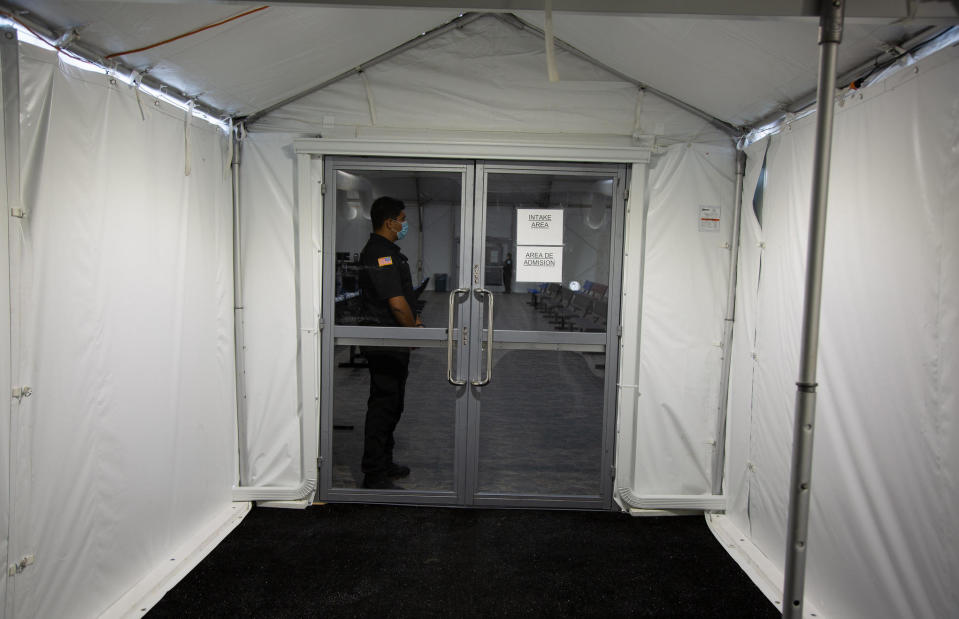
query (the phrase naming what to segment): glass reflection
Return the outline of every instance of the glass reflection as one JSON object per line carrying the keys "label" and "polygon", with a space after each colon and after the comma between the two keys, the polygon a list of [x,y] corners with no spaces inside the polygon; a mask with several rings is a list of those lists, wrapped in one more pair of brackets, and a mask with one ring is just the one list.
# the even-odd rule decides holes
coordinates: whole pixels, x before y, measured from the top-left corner
{"label": "glass reflection", "polygon": [[[443,348],[417,348],[409,351],[409,374],[406,385],[403,412],[393,432],[394,443],[391,447],[393,461],[410,469],[409,476],[393,480],[394,484],[408,490],[453,490],[455,394],[446,381],[446,354]],[[333,414],[333,488],[361,488],[365,476],[362,468],[366,414],[370,395],[369,348],[339,345],[335,347]]]}
{"label": "glass reflection", "polygon": [[[614,180],[609,177],[585,175],[490,173],[488,177],[485,250],[485,283],[487,288],[502,292],[502,299],[497,301],[496,328],[500,330],[525,330],[605,332],[607,323]],[[551,240],[546,248],[556,259],[556,268],[527,268],[540,263],[530,258],[533,248],[525,238],[522,214],[534,211],[549,214],[550,223],[562,222],[562,234]],[[545,247],[536,247],[540,254]]]}
{"label": "glass reflection", "polygon": [[[361,251],[368,244],[373,227],[371,208],[376,199],[387,196],[403,201],[405,208],[403,220],[387,224],[399,233],[405,221],[406,231],[403,237],[392,239],[409,271],[409,278],[416,295],[414,311],[423,311],[427,292],[447,292],[459,267],[459,260],[462,184],[461,173],[423,171],[342,169],[336,171],[335,288],[335,324],[379,326],[384,322],[371,314],[369,304],[363,302],[364,282],[369,283],[371,270],[379,271],[379,263],[364,264]],[[385,257],[378,254],[373,259]]]}
{"label": "glass reflection", "polygon": [[479,492],[499,493],[585,495],[600,495],[605,371],[604,355],[569,351],[494,350],[493,381],[482,389],[479,450]]}

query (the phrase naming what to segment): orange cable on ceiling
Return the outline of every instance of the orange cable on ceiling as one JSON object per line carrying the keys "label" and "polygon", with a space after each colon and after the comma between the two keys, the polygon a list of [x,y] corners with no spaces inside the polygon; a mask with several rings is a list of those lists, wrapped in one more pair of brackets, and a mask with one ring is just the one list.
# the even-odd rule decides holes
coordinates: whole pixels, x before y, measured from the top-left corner
{"label": "orange cable on ceiling", "polygon": [[105,56],[105,59],[111,59],[116,57],[144,51],[158,47],[172,42],[204,31],[269,8],[269,5],[265,5],[220,21],[168,39],[143,47],[135,49],[119,52]]}

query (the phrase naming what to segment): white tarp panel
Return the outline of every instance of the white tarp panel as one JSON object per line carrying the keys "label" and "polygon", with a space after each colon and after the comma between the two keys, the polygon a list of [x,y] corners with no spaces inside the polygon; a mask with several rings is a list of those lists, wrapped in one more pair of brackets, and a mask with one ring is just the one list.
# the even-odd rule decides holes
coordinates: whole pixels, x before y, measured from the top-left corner
{"label": "white tarp panel", "polygon": [[28,215],[13,224],[20,240],[10,259],[20,285],[13,293],[14,324],[22,321],[23,356],[15,360],[17,372],[34,393],[19,404],[13,467],[15,511],[11,537],[12,555],[33,555],[36,562],[15,578],[14,617],[90,617],[100,614],[137,583],[176,559],[171,552],[204,530],[230,503],[235,466],[230,183],[225,158],[228,141],[216,129],[195,121],[191,131],[192,176],[184,177],[184,113],[144,100],[145,121],[132,91],[102,75],[58,66],[54,54],[24,45],[21,53],[23,198]]}
{"label": "white tarp panel", "polygon": [[558,49],[556,55],[562,80],[552,83],[547,79],[544,38],[487,16],[446,33],[291,104],[264,117],[253,128],[258,131],[293,131],[335,137],[352,137],[372,127],[380,130],[399,129],[498,131],[528,133],[598,134],[628,136],[638,133],[663,136],[665,141],[686,140],[727,143],[729,139],[706,121],[648,94],[642,99],[638,126],[636,118],[639,89],[591,63]]}
{"label": "white tarp panel", "polygon": [[[819,365],[819,385],[806,587],[807,599],[830,617],[943,617],[953,615],[959,603],[955,580],[959,567],[959,355],[959,153],[959,50],[948,49],[837,107],[830,188]],[[814,125],[810,117],[771,139],[761,229],[750,208],[743,208],[743,238],[729,444],[730,519],[779,567],[783,565],[795,382],[797,377]],[[749,205],[764,144],[755,144],[744,194]]]}
{"label": "white tarp panel", "polygon": [[242,145],[241,201],[242,259],[243,269],[246,382],[247,398],[243,412],[247,427],[245,486],[298,486],[300,481],[300,428],[297,413],[297,338],[294,271],[293,193],[295,160],[291,152],[292,135],[251,134]]}
{"label": "white tarp panel", "polygon": [[[721,368],[721,349],[728,272],[735,157],[731,150],[692,145],[675,145],[650,165],[640,346],[639,397],[637,406],[634,485],[633,494],[710,494],[710,463],[714,447]],[[705,206],[721,208],[719,231],[700,230],[701,208]]]}
{"label": "white tarp panel", "polygon": [[739,258],[737,277],[736,308],[733,336],[731,373],[727,415],[727,442],[725,472],[725,484],[727,499],[726,512],[738,523],[748,522],[749,481],[751,477],[750,449],[752,417],[753,379],[756,361],[751,355],[756,348],[756,308],[762,262],[763,231],[754,212],[753,200],[768,145],[767,140],[752,144],[746,151],[747,158],[743,186]]}

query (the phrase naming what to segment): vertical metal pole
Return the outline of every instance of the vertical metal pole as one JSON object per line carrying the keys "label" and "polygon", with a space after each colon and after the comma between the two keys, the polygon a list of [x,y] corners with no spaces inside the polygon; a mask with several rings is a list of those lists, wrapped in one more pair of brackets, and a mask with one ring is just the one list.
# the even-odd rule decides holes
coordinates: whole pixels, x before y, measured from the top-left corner
{"label": "vertical metal pole", "polygon": [[731,354],[733,331],[735,319],[736,293],[738,273],[738,259],[741,231],[741,215],[744,173],[746,157],[744,152],[738,151],[737,156],[733,222],[733,233],[730,246],[730,260],[728,276],[727,300],[722,347],[723,354],[717,422],[715,437],[716,444],[713,453],[711,470],[712,474],[711,490],[713,495],[721,495],[724,470],[726,424],[728,408],[728,399],[731,364]]}
{"label": "vertical metal pole", "polygon": [[803,314],[800,372],[797,389],[787,531],[783,607],[783,617],[802,619],[810,494],[816,396],[816,381],[822,284],[822,278],[836,74],[836,60],[843,29],[844,0],[823,0],[820,12],[819,42],[820,48],[819,80],[817,90],[817,114],[810,218]]}
{"label": "vertical metal pole", "polygon": [[21,386],[18,365],[20,354],[20,311],[12,306],[19,294],[18,257],[21,253],[21,246],[16,234],[11,234],[11,228],[15,227],[11,216],[21,216],[20,121],[20,85],[18,37],[14,27],[0,27],[0,89],[2,116],[2,153],[0,157],[3,177],[1,187],[5,186],[5,194],[2,199],[0,257],[1,281],[0,338],[0,392],[5,399],[1,409],[0,422],[7,425],[0,431],[0,440],[4,441],[0,451],[8,459],[0,469],[6,478],[1,481],[0,509],[5,510],[6,526],[0,533],[6,540],[6,552],[0,555],[4,581],[0,586],[0,617],[15,617],[16,578],[6,577],[7,566],[15,562],[20,545],[17,536],[18,480],[22,485],[16,470],[20,442],[17,438],[20,432],[18,417],[19,404],[9,397],[14,386]]}
{"label": "vertical metal pole", "polygon": [[247,429],[247,402],[245,376],[245,356],[244,313],[242,275],[242,247],[240,170],[242,142],[239,138],[242,128],[237,125],[230,136],[233,141],[233,158],[231,163],[233,220],[233,291],[234,313],[235,355],[235,379],[238,453],[238,468],[239,486],[249,484]]}

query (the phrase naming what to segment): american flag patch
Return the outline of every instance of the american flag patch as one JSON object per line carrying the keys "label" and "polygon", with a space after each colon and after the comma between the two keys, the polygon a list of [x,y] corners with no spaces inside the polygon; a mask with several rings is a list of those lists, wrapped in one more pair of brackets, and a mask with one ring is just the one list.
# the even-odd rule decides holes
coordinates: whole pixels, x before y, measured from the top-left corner
{"label": "american flag patch", "polygon": [[392,257],[390,256],[385,256],[387,257],[382,257],[378,258],[378,264],[380,267],[389,266],[393,264]]}

